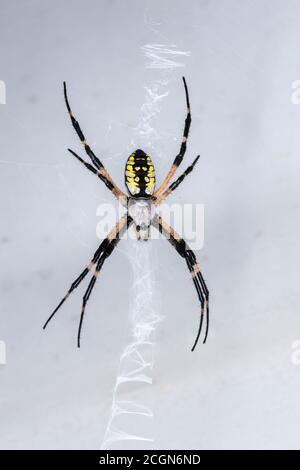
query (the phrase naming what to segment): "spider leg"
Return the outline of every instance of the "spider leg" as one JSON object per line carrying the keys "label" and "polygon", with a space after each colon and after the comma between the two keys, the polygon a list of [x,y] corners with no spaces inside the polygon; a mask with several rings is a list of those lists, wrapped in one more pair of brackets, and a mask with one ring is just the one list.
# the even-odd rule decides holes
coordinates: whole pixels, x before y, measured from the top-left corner
{"label": "spider leg", "polygon": [[[204,295],[205,304],[206,308],[206,328],[203,343],[205,343],[208,335],[209,325],[209,292],[203,277],[202,273],[201,273],[199,264],[197,262],[195,254],[192,250],[187,250],[186,261],[189,269],[192,275],[192,278],[198,294],[200,300],[200,292],[202,288],[202,296]],[[202,324],[204,311],[201,312],[200,324],[198,334],[193,347],[192,351],[194,350],[197,344],[201,331]]]}
{"label": "spider leg", "polygon": [[45,329],[47,325],[62,305],[67,299],[74,289],[76,289],[97,262],[101,254],[104,249],[104,247],[107,243],[107,239],[105,239],[100,245],[96,251],[93,257],[87,266],[75,280],[71,285],[69,289],[63,298],[55,309],[47,320],[43,327],[43,329]]}
{"label": "spider leg", "polygon": [[126,195],[122,193],[122,196],[118,190],[111,181],[106,178],[103,174],[92,165],[87,162],[83,159],[71,149],[67,150],[76,158],[89,170],[99,177],[113,194],[115,195],[117,199],[119,199],[122,204],[126,204],[127,202],[127,197]]}
{"label": "spider leg", "polygon": [[75,118],[72,113],[67,94],[66,82],[64,82],[64,95],[66,106],[70,116],[72,124],[81,142],[82,143],[87,154],[90,158],[93,164],[97,169],[99,174],[103,176],[113,184],[115,190],[119,197],[127,197],[117,186],[112,179],[108,172],[105,168],[103,164],[95,154],[87,142],[86,139],[78,122]]}
{"label": "spider leg", "polygon": [[179,153],[175,158],[171,167],[167,175],[163,181],[154,194],[156,197],[163,192],[168,185],[176,171],[182,161],[186,151],[187,139],[188,139],[189,131],[191,123],[191,115],[189,97],[187,85],[184,77],[182,77],[184,85],[185,93],[186,96],[187,114],[185,121],[185,125],[184,128],[182,141]]}
{"label": "spider leg", "polygon": [[80,347],[80,341],[82,326],[85,310],[86,305],[95,284],[101,268],[105,260],[113,250],[114,246],[116,245],[113,245],[109,254],[105,252],[103,253],[98,261],[95,271],[91,279],[87,289],[84,295],[83,300],[81,313],[78,331],[77,342],[77,346]]}
{"label": "spider leg", "polygon": [[73,290],[75,290],[86,276],[98,262],[99,259],[102,253],[106,251],[108,246],[111,242],[111,237],[116,237],[124,228],[127,221],[127,228],[132,221],[131,217],[125,214],[118,222],[105,239],[101,243],[95,253],[93,257],[87,266],[75,280],[71,285],[69,289],[63,298],[47,320],[42,328],[45,329],[48,324],[57,312],[62,305],[67,299],[69,297]]}
{"label": "spider leg", "polygon": [[198,155],[191,165],[169,186],[167,190],[166,190],[156,198],[154,196],[153,201],[155,205],[158,205],[167,197],[178,187],[188,174],[190,174],[193,170],[197,162],[200,157],[200,155]]}
{"label": "spider leg", "polygon": [[[107,238],[109,242],[104,250],[101,254],[99,258],[93,275],[91,279],[87,289],[84,295],[83,300],[81,313],[78,331],[77,342],[77,346],[80,347],[80,340],[83,321],[86,305],[91,294],[95,284],[100,271],[103,265],[105,260],[109,257],[120,240],[120,235],[121,231],[125,224],[123,224],[122,228],[117,225],[110,233]],[[127,223],[126,230],[132,222],[132,218],[128,215],[125,220]]]}
{"label": "spider leg", "polygon": [[153,220],[153,224],[160,232],[164,234],[170,243],[174,246],[177,251],[186,261],[188,268],[191,273],[193,282],[196,289],[201,306],[200,321],[198,331],[192,350],[194,351],[199,339],[202,330],[204,313],[206,317],[206,328],[203,343],[205,343],[207,338],[209,326],[209,292],[201,272],[194,253],[176,231],[163,220],[160,216],[156,215]]}

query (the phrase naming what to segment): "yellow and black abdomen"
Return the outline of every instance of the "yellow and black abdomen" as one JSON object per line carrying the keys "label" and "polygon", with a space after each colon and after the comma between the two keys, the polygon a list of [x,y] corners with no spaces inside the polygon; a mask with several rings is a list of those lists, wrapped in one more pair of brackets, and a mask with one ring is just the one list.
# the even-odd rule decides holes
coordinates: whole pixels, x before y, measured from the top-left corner
{"label": "yellow and black abdomen", "polygon": [[126,163],[125,174],[125,183],[128,189],[129,193],[133,196],[138,197],[142,197],[146,198],[152,196],[154,192],[155,184],[155,172],[153,163],[151,157],[142,150],[138,149],[129,156]]}

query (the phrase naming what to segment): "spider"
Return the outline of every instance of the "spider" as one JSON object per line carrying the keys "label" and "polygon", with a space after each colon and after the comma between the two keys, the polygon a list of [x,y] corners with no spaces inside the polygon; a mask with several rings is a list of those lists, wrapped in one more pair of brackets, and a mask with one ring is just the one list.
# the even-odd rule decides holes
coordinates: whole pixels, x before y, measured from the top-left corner
{"label": "spider", "polygon": [[68,151],[103,182],[123,206],[127,207],[127,212],[116,224],[101,243],[86,267],[71,285],[66,294],[47,320],[43,327],[45,329],[49,322],[72,292],[77,287],[90,271],[94,270],[83,299],[76,346],[80,347],[81,331],[86,305],[93,289],[100,271],[105,261],[111,254],[119,242],[123,233],[133,224],[135,231],[138,240],[148,240],[150,233],[150,224],[161,232],[175,248],[181,257],[185,259],[193,281],[201,305],[200,320],[197,335],[191,350],[194,351],[202,330],[204,315],[206,319],[206,328],[203,341],[204,344],[207,338],[209,325],[209,292],[194,253],[180,235],[159,216],[152,211],[153,206],[157,206],[179,186],[188,174],[192,172],[200,156],[199,154],[191,165],[173,182],[169,185],[186,152],[187,141],[191,122],[191,115],[188,88],[184,77],[182,77],[184,86],[187,110],[182,140],[179,152],[175,158],[165,178],[155,191],[155,171],[151,156],[139,149],[135,150],[127,159],[125,170],[125,182],[129,195],[128,197],[115,183],[101,161],[95,154],[88,143],[77,120],[72,113],[68,98],[66,85],[64,81],[64,99],[73,126],[91,162],[87,162],[69,148]]}

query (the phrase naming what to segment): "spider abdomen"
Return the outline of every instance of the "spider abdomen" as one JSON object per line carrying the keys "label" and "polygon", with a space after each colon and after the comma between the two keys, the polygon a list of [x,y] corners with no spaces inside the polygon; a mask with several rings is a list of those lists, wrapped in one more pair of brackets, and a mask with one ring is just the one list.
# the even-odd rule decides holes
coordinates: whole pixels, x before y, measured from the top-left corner
{"label": "spider abdomen", "polygon": [[154,192],[155,184],[155,171],[151,156],[147,155],[144,151],[138,149],[129,156],[126,163],[125,174],[125,183],[127,187],[129,192],[132,196],[146,198],[152,196]]}

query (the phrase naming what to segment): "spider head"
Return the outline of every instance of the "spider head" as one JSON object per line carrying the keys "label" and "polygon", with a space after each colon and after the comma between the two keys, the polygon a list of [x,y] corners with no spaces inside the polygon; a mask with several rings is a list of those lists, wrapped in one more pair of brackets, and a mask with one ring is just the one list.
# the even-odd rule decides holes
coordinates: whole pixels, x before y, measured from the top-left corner
{"label": "spider head", "polygon": [[138,149],[131,154],[128,158],[126,163],[125,172],[125,183],[129,192],[131,196],[136,197],[148,198],[152,196],[154,192],[155,184],[155,173],[154,166],[152,161],[151,156],[147,155],[143,150]]}

